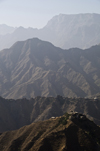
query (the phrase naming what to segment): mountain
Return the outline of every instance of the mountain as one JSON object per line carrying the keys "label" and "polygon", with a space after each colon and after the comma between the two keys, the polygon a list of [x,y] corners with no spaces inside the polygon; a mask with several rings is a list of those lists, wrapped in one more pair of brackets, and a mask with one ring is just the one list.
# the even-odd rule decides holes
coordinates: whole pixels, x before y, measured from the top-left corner
{"label": "mountain", "polygon": [[[20,27],[16,28],[12,33],[2,36],[0,36],[0,50],[11,47],[16,41],[25,40],[35,37],[39,38],[40,39],[48,41],[54,44],[55,46],[60,47],[64,49],[73,48],[71,47],[76,47],[84,49],[91,47],[93,45],[99,44],[100,42],[100,14],[92,14],[86,13],[88,14],[74,14],[68,15],[62,14],[55,16],[48,22],[46,26],[45,26],[41,29],[26,28]],[[5,33],[5,30],[3,30],[1,31]]]}
{"label": "mountain", "polygon": [[16,28],[13,33],[7,34],[3,36],[2,34],[0,37],[0,42],[1,42],[0,46],[0,50],[2,50],[2,49],[11,47],[15,42],[23,40],[23,41],[28,39],[31,38],[36,37],[38,29],[29,28],[25,28],[21,26],[17,28]]}
{"label": "mountain", "polygon": [[16,99],[25,97],[28,98],[39,96],[52,96],[57,97],[55,96],[59,95],[67,97],[83,97],[95,95],[100,92],[100,69],[99,71],[100,63],[100,45],[97,45],[83,51],[83,50],[76,48],[65,50],[56,47],[50,43],[45,41],[42,41],[36,38],[35,38],[24,41],[21,41],[14,44],[10,49],[6,49],[0,52],[0,96],[4,97],[5,98],[9,98]]}
{"label": "mountain", "polygon": [[67,112],[70,113],[75,112],[79,112],[86,115],[89,119],[93,121],[98,125],[100,125],[100,99],[95,99],[97,100],[92,99],[76,98],[69,98],[60,96],[54,97],[56,98],[50,97],[39,97],[28,99],[25,98],[16,100],[10,99],[5,99],[1,97],[0,98],[0,133],[6,131],[10,130],[14,130],[26,125],[30,124],[33,122],[41,121],[46,120],[52,117],[56,117],[61,116],[65,113]]}
{"label": "mountain", "polygon": [[47,40],[51,42],[55,45],[62,48],[66,49],[74,47],[76,47],[84,49],[91,47],[93,45],[99,44],[100,42],[100,14],[90,14],[86,13],[88,14],[73,14],[69,15],[61,14],[54,17],[50,20],[44,28],[44,32],[46,28],[46,30],[50,31],[51,34]]}
{"label": "mountain", "polygon": [[16,28],[8,26],[4,24],[0,24],[0,35],[4,35],[8,34],[13,33]]}
{"label": "mountain", "polygon": [[[55,119],[50,119],[46,121],[34,123],[30,124],[32,125],[25,126],[15,131],[9,131],[1,134],[0,137],[0,151],[19,151],[17,150],[24,151],[32,151],[30,150],[39,151],[47,151],[45,150],[52,151],[78,151],[84,150],[89,151],[99,151],[100,149],[100,127],[99,127],[91,121],[90,121],[83,115],[77,113],[71,116],[72,117],[73,117],[70,121],[69,116],[68,114],[67,114],[61,117],[53,118]],[[78,115],[79,117],[76,116]]]}

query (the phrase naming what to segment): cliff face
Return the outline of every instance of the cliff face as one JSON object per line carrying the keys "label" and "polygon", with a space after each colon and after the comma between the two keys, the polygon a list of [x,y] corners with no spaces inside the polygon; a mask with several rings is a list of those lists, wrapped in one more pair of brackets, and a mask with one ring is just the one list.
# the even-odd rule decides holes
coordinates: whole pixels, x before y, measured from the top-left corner
{"label": "cliff face", "polygon": [[6,49],[0,52],[0,95],[5,98],[11,98],[16,99],[25,97],[28,98],[39,96],[46,96],[44,97],[50,96],[57,97],[55,96],[59,95],[67,97],[84,97],[88,96],[95,95],[100,92],[100,72],[99,68],[100,64],[100,45],[95,46],[85,50],[84,51],[80,49],[76,48],[71,49],[67,50],[64,50],[54,46],[50,43],[48,42],[42,41],[36,38],[35,38],[24,41],[15,43],[10,49]]}
{"label": "cliff face", "polygon": [[51,97],[38,97],[31,99],[25,99],[13,100],[9,99],[9,100],[1,98],[0,99],[0,132],[17,129],[25,125],[31,124],[33,122],[44,120],[51,118],[52,116],[57,117],[62,115],[66,112],[71,113],[71,111],[76,111],[85,114],[89,119],[93,120],[96,124],[100,125],[100,100],[88,99],[81,98],[81,99],[76,98],[70,99],[72,98],[64,98],[60,96],[59,96],[55,98]]}
{"label": "cliff face", "polygon": [[[85,49],[91,47],[92,45],[99,44],[100,42],[100,34],[97,32],[100,32],[100,14],[92,14],[86,13],[88,14],[61,14],[53,17],[47,24],[44,28],[45,38],[46,39],[51,42],[55,45],[62,48],[67,49],[74,47],[79,47],[77,48]],[[48,36],[48,37],[46,36],[47,34]],[[42,39],[42,36],[41,37]]]}
{"label": "cliff face", "polygon": [[46,150],[51,151],[76,151],[84,150],[91,151],[99,151],[100,139],[100,127],[96,126],[93,122],[89,121],[87,118],[84,120],[74,119],[74,121],[68,120],[69,116],[67,113],[66,115],[45,121],[41,122],[33,123],[31,125],[25,126],[15,131],[11,131],[3,133],[0,136],[0,151],[18,151],[18,150],[22,151],[29,150],[29,151],[33,150],[38,151],[42,151]]}

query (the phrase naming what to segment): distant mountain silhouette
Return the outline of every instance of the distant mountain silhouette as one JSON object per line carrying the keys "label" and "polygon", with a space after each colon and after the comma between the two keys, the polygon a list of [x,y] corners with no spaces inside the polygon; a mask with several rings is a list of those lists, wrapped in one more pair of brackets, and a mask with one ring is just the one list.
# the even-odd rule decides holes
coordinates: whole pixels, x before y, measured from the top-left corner
{"label": "distant mountain silhouette", "polygon": [[15,32],[13,31],[17,29],[16,28],[8,26],[4,24],[0,24],[0,36],[3,35],[9,34]]}
{"label": "distant mountain silhouette", "polygon": [[[48,31],[49,39],[46,39],[51,42],[55,45],[65,49],[68,48],[76,47],[84,49],[91,47],[93,45],[99,44],[100,42],[100,14],[92,14],[86,13],[88,14],[75,14],[67,15],[61,14],[52,18],[44,28],[44,32],[46,30]],[[49,33],[50,31],[51,35]]]}
{"label": "distant mountain silhouette", "polygon": [[[91,47],[93,45],[99,44],[100,42],[100,14],[92,14],[86,13],[88,14],[74,14],[68,15],[62,14],[55,16],[48,22],[46,26],[41,29],[26,28],[20,27],[13,31],[15,32],[12,33],[7,35],[1,36],[0,37],[0,50],[11,47],[16,41],[25,40],[35,37],[48,41],[59,47],[66,49],[74,47],[76,47],[84,49]],[[5,32],[5,30],[2,30],[2,32]]]}
{"label": "distant mountain silhouette", "polygon": [[44,41],[42,41],[36,38],[35,38],[24,41],[15,43],[10,49],[6,49],[0,52],[0,95],[4,97],[5,98],[11,98],[15,99],[24,97],[28,98],[38,96],[56,96],[58,95],[70,97],[83,97],[95,95],[100,92],[100,69],[99,71],[100,63],[100,45],[94,46],[88,49],[84,50],[78,49],[78,48],[66,50],[61,49],[52,45],[51,43]]}
{"label": "distant mountain silhouette", "polygon": [[3,35],[5,36],[1,35],[0,38],[1,36],[0,41],[1,43],[0,47],[0,51],[2,49],[11,47],[15,42],[23,40],[23,41],[28,39],[31,38],[36,37],[38,30],[36,29],[30,28],[26,28],[19,26],[21,27],[15,28],[17,29],[13,31],[15,32],[9,34]]}
{"label": "distant mountain silhouette", "polygon": [[19,151],[17,150],[24,151],[32,151],[30,150],[39,151],[77,151],[85,151],[83,150],[90,151],[95,151],[100,150],[100,127],[99,127],[91,121],[88,120],[84,115],[80,114],[75,114],[73,115],[74,119],[72,120],[69,119],[69,115],[68,114],[64,115],[64,116],[51,119],[42,122],[32,123],[31,125],[25,126],[15,131],[9,131],[1,134],[0,137],[0,151]]}

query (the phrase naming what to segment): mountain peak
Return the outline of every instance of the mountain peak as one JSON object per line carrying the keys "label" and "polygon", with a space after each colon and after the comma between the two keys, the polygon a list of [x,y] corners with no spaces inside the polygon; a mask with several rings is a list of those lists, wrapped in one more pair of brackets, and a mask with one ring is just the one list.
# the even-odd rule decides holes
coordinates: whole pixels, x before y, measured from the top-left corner
{"label": "mountain peak", "polygon": [[[32,123],[31,125],[25,126],[15,131],[6,132],[1,134],[0,137],[0,150],[3,151],[6,149],[6,151],[8,150],[11,151],[16,150],[16,151],[20,148],[21,151],[24,150],[31,150],[42,151],[46,150],[51,151],[55,150],[56,151],[58,150],[63,151],[71,150],[74,151],[86,150],[90,151],[89,150],[93,151],[99,149],[100,139],[100,128],[98,127],[94,124],[89,124],[92,122],[88,121],[90,122],[83,128],[78,125],[75,124],[71,121],[67,119],[69,115],[68,114],[64,115],[64,116],[51,119],[42,122]],[[63,122],[66,121],[66,124]],[[5,146],[5,148],[2,147]]]}
{"label": "mountain peak", "polygon": [[[1,42],[0,46],[0,50],[4,49],[5,48],[11,47],[16,41],[20,41],[36,37],[40,38],[40,39],[48,41],[54,44],[55,46],[60,47],[66,49],[74,47],[77,47],[83,49],[91,47],[91,46],[99,43],[100,41],[100,14],[91,13],[87,13],[85,14],[60,14],[55,16],[50,20],[48,22],[46,26],[41,29],[27,28],[19,27],[16,29],[15,27],[13,32],[10,32],[11,34],[1,36],[0,40]],[[7,28],[7,32],[5,32],[5,28],[3,31],[1,28],[1,33],[9,33]],[[10,30],[12,30],[11,28]]]}
{"label": "mountain peak", "polygon": [[[99,80],[99,67],[100,53],[99,49],[100,46],[95,46],[85,50],[82,50],[77,48],[73,48],[68,50],[64,50],[55,46],[49,42],[40,40],[41,39],[36,38],[32,38],[24,41],[20,41],[14,44],[10,49],[6,49],[0,52],[0,59],[1,63],[0,70],[2,74],[0,75],[3,82],[0,83],[0,95],[7,98],[21,98],[26,95],[27,98],[39,96],[52,96],[54,97],[58,95],[72,97],[84,97],[88,96],[95,95],[99,92],[100,87],[98,82]],[[7,71],[7,75],[5,72],[3,71]],[[28,92],[27,89],[31,89]],[[92,73],[91,75],[90,77],[90,73]],[[5,80],[6,78],[6,82],[4,82]],[[90,81],[91,78],[91,83]]]}

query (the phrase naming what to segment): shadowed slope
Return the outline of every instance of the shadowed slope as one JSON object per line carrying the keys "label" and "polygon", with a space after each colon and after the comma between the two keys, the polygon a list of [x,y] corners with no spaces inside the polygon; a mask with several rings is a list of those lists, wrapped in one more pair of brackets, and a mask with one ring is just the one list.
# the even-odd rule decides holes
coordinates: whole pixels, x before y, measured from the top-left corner
{"label": "shadowed slope", "polygon": [[25,125],[31,124],[33,122],[42,121],[51,118],[52,116],[57,117],[55,116],[60,116],[64,114],[66,112],[70,113],[71,111],[75,111],[80,112],[86,115],[89,119],[93,120],[96,124],[100,125],[100,100],[88,99],[81,98],[81,99],[76,98],[70,99],[72,98],[64,98],[60,96],[59,96],[55,98],[51,97],[37,97],[29,100],[25,99],[13,100],[10,99],[8,100],[1,98],[0,99],[0,132],[4,132],[4,131],[17,129]]}
{"label": "shadowed slope", "polygon": [[[53,119],[50,119],[46,121],[41,122],[33,123],[31,125],[20,128],[19,130],[6,132],[1,134],[0,137],[0,151],[19,151],[17,150],[24,151],[28,151],[26,150],[32,151],[30,150],[38,151],[42,151],[46,150],[51,151],[72,151],[70,150],[77,151],[83,150],[90,151],[97,151],[99,147],[100,141],[100,128],[98,127],[92,122],[87,119],[80,122],[79,120],[77,124],[76,124],[70,120],[68,120],[68,117],[65,116],[57,118]],[[64,124],[61,122],[60,122],[62,118],[67,118],[66,120],[66,124]],[[76,121],[78,120],[77,118]],[[88,127],[89,129],[86,128]],[[91,132],[90,130],[91,128]]]}

